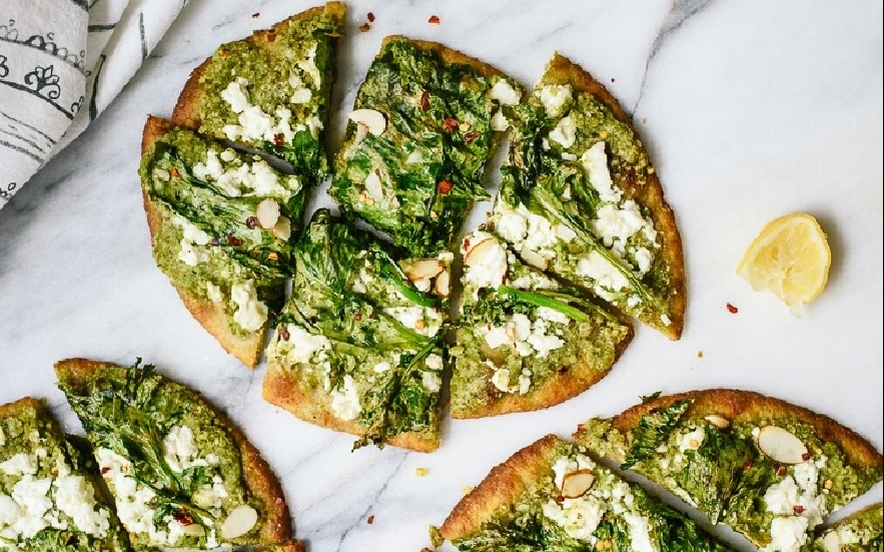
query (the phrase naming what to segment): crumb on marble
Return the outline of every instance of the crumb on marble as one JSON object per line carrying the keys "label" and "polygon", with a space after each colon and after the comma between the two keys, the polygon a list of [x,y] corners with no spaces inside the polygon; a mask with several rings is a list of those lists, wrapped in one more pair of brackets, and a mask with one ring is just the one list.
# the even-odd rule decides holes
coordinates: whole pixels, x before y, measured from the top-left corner
{"label": "crumb on marble", "polygon": [[429,24],[436,25],[441,25],[441,21],[440,19],[437,15],[433,15],[429,17],[428,22]]}
{"label": "crumb on marble", "polygon": [[429,471],[428,468],[423,467],[419,467],[415,469],[415,473],[418,477],[422,477],[427,475]]}

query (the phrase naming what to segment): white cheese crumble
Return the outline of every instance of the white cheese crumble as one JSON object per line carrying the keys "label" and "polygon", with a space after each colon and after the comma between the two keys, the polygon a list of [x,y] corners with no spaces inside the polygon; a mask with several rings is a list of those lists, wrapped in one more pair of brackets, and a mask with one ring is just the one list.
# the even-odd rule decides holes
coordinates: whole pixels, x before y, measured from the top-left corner
{"label": "white cheese crumble", "polygon": [[435,353],[431,353],[426,357],[425,362],[426,366],[432,370],[438,371],[442,370],[443,366],[443,360],[441,356]]}
{"label": "white cheese crumble", "polygon": [[608,159],[605,150],[605,142],[601,141],[596,143],[585,151],[580,158],[580,162],[583,168],[587,178],[592,186],[598,193],[601,200],[607,202],[616,203],[620,201],[622,194],[620,190],[614,186],[607,163]]}
{"label": "white cheese crumble", "polygon": [[53,504],[48,495],[52,482],[52,478],[42,478],[36,479],[30,475],[24,475],[14,486],[10,496],[19,508],[20,514],[11,527],[21,538],[28,539],[32,538],[39,532],[50,525],[47,515]]}
{"label": "white cheese crumble", "polygon": [[492,116],[490,124],[492,130],[500,132],[507,130],[509,126],[509,122],[501,110],[497,110]]}
{"label": "white cheese crumble", "polygon": [[326,351],[331,350],[331,342],[323,335],[315,335],[308,332],[299,325],[289,324],[284,327],[288,334],[288,340],[282,339],[277,330],[277,338],[274,343],[274,354],[284,358],[288,364],[304,364],[312,362],[322,362],[327,356]]}
{"label": "white cheese crumble", "polygon": [[521,98],[519,93],[506,80],[501,78],[492,86],[488,93],[488,97],[504,105],[514,105],[518,104]]}
{"label": "white cheese crumble", "polygon": [[93,487],[83,476],[75,475],[65,475],[57,477],[54,482],[55,492],[54,496],[58,510],[70,517],[78,530],[87,534],[102,538],[106,536],[109,528],[109,511],[105,509],[96,510],[95,492]]}
{"label": "white cheese crumble", "polygon": [[25,453],[18,453],[0,464],[0,471],[11,476],[19,476],[27,474],[32,475],[37,473],[38,466],[36,457]]}
{"label": "white cheese crumble", "polygon": [[214,303],[220,303],[224,298],[222,290],[219,286],[211,282],[206,281],[206,287],[207,297]]}
{"label": "white cheese crumble", "polygon": [[807,539],[808,522],[806,518],[800,517],[778,517],[773,519],[770,530],[771,536],[771,542],[763,549],[763,552],[798,552],[806,541]]}
{"label": "white cheese crumble", "polygon": [[593,289],[599,295],[603,298],[609,296],[608,290],[614,291],[618,291],[628,287],[629,283],[626,277],[611,263],[606,258],[596,251],[592,251],[579,260],[576,267],[576,273],[581,276],[595,280],[596,284]]}
{"label": "white cheese crumble", "polygon": [[553,84],[542,87],[539,92],[540,99],[543,106],[548,117],[553,118],[558,116],[563,112],[563,108],[572,100],[572,93],[571,86],[567,84],[563,85],[557,85]]}
{"label": "white cheese crumble", "polygon": [[806,532],[813,529],[822,523],[828,512],[823,496],[817,496],[817,485],[820,468],[824,467],[827,460],[824,455],[816,460],[809,460],[792,467],[792,473],[784,476],[782,480],[770,486],[765,492],[764,499],[766,510],[776,516],[773,520],[770,531],[772,540],[768,546],[764,548],[764,552],[798,552],[807,539]]}
{"label": "white cheese crumble", "polygon": [[540,358],[546,358],[551,351],[562,347],[566,343],[556,335],[547,335],[548,322],[554,318],[556,322],[561,322],[560,313],[552,314],[544,312],[549,318],[540,316],[532,322],[525,314],[517,313],[512,315],[504,326],[489,328],[483,339],[492,350],[504,345],[513,346],[522,358],[533,354]]}
{"label": "white cheese crumble", "polygon": [[[477,231],[465,238],[461,250],[465,259],[464,279],[467,284],[475,286],[477,291],[481,288],[497,288],[504,280],[508,270],[507,251],[492,235]],[[470,254],[476,247],[492,239],[489,245],[484,245],[485,252],[481,258],[477,258],[477,254]]]}
{"label": "white cheese crumble", "polygon": [[177,258],[189,266],[195,266],[208,260],[210,256],[209,250],[205,247],[210,241],[210,236],[200,229],[185,218],[179,215],[175,215],[172,220],[173,224],[181,228],[183,232],[183,236],[180,242],[180,248]]}
{"label": "white cheese crumble", "polygon": [[349,375],[345,375],[342,384],[331,391],[331,409],[336,417],[346,421],[353,420],[358,416],[362,409],[359,400],[358,390],[354,378]]}
{"label": "white cheese crumble", "polygon": [[256,331],[262,328],[268,317],[268,307],[258,299],[254,281],[250,279],[245,281],[235,283],[231,289],[231,298],[237,307],[233,315],[234,321],[244,329],[248,331]]}
{"label": "white cheese crumble", "polygon": [[146,535],[152,545],[161,546],[174,543],[168,541],[169,536],[168,532],[160,529],[154,524],[155,511],[150,505],[150,501],[154,498],[155,494],[152,490],[140,483],[130,476],[131,464],[126,458],[109,449],[103,448],[96,448],[95,455],[103,476],[113,494],[119,519],[130,533]]}
{"label": "white cheese crumble", "polygon": [[703,427],[699,427],[694,430],[682,436],[679,445],[679,449],[682,454],[689,450],[695,450],[699,449],[706,437],[705,429]]}
{"label": "white cheese crumble", "polygon": [[566,116],[561,119],[549,134],[549,140],[553,141],[559,144],[564,148],[570,148],[576,140],[576,133],[577,129],[576,125],[570,116]]}
{"label": "white cheese crumble", "polygon": [[431,393],[435,393],[440,390],[442,381],[440,376],[438,373],[430,371],[422,371],[422,383],[426,390]]}

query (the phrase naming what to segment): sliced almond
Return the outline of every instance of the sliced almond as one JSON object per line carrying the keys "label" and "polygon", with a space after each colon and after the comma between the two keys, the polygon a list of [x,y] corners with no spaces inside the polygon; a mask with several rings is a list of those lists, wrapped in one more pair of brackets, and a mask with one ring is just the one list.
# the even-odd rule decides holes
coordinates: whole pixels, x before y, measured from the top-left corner
{"label": "sliced almond", "polygon": [[401,261],[400,265],[404,273],[414,282],[418,280],[431,279],[438,275],[444,268],[443,263],[437,259],[430,258],[426,259],[413,259]]}
{"label": "sliced almond", "polygon": [[450,275],[448,271],[443,271],[436,277],[434,289],[437,295],[442,298],[448,298],[450,294]]}
{"label": "sliced almond", "polygon": [[714,414],[712,414],[705,417],[705,420],[712,424],[714,426],[720,429],[727,429],[730,425],[730,421],[722,416]]}
{"label": "sliced almond", "polygon": [[273,227],[272,226],[271,232],[274,236],[281,240],[286,241],[290,238],[291,234],[291,222],[287,217],[281,216]]}
{"label": "sliced almond", "polygon": [[205,535],[205,530],[202,526],[197,523],[191,523],[182,527],[182,531],[185,535],[199,537]]}
{"label": "sliced almond", "polygon": [[386,118],[383,113],[376,110],[362,108],[364,109],[357,109],[350,113],[348,118],[356,123],[365,125],[370,133],[376,136],[381,135],[386,128],[387,124]]}
{"label": "sliced almond", "polygon": [[380,176],[379,175],[376,169],[369,173],[364,182],[365,187],[369,197],[374,201],[383,201],[384,197],[384,191]]}
{"label": "sliced almond", "polygon": [[247,533],[256,525],[258,518],[258,514],[256,510],[248,505],[240,505],[233,509],[220,526],[220,531],[221,537],[226,540],[235,539]]}
{"label": "sliced almond", "polygon": [[596,478],[593,472],[588,469],[582,469],[572,472],[566,473],[563,478],[561,493],[562,497],[568,499],[572,499],[581,497],[591,488],[594,483]]}
{"label": "sliced almond", "polygon": [[353,141],[354,145],[359,145],[365,138],[368,135],[369,131],[367,126],[361,123],[357,123],[357,128],[355,136]]}
{"label": "sliced almond", "polygon": [[766,455],[776,462],[783,464],[797,464],[806,461],[809,457],[808,450],[801,440],[788,431],[777,426],[770,426],[762,427],[758,434],[757,441],[759,449]]}
{"label": "sliced almond", "polygon": [[520,255],[526,263],[534,267],[542,270],[546,270],[548,263],[548,261],[536,252],[529,250],[523,250]]}
{"label": "sliced almond", "polygon": [[265,199],[257,205],[256,212],[256,218],[263,229],[271,229],[276,225],[280,215],[280,206],[274,199]]}
{"label": "sliced almond", "polygon": [[466,265],[471,267],[481,265],[490,252],[496,247],[499,247],[498,241],[490,236],[474,245],[467,251],[464,257],[464,262]]}

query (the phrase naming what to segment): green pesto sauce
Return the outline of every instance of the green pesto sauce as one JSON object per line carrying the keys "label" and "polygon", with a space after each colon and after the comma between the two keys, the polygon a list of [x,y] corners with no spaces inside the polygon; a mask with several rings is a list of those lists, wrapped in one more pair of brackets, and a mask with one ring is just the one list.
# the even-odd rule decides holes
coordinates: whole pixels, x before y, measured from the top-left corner
{"label": "green pesto sauce", "polygon": [[[723,521],[761,547],[767,545],[771,539],[769,531],[774,515],[767,511],[764,496],[769,487],[794,474],[794,467],[778,465],[758,449],[751,431],[757,427],[776,425],[790,432],[801,440],[812,454],[811,462],[826,456],[825,466],[820,467],[815,492],[825,499],[825,515],[843,506],[866,491],[881,478],[880,468],[859,469],[850,465],[844,452],[834,443],[821,440],[811,425],[787,420],[761,420],[754,424],[734,424],[722,430],[703,418],[692,418],[684,415],[689,401],[681,401],[646,416],[627,438],[627,446],[606,421],[591,420],[584,425],[581,444],[597,452],[610,455],[612,459],[625,461],[622,467],[632,469],[680,496],[708,515],[714,522]],[[706,434],[698,449],[680,452],[683,437],[696,428],[702,428]],[[673,461],[679,455],[683,461]]]}
{"label": "green pesto sauce", "polygon": [[[58,478],[60,464],[66,465],[71,475],[81,475],[91,484],[94,490],[98,490],[97,474],[94,464],[89,464],[79,456],[79,452],[69,445],[56,425],[42,408],[27,406],[14,414],[0,418],[0,464],[21,453],[35,456],[37,461],[37,472],[31,477],[35,479]],[[56,508],[54,499],[50,511],[57,511],[59,520],[68,523],[68,529],[47,527],[39,531],[31,538],[14,542],[0,536],[0,549],[5,549],[4,545],[13,545],[22,552],[54,552],[58,551],[91,552],[101,549],[116,552],[124,552],[129,550],[127,537],[117,521],[112,510],[103,500],[100,494],[96,493],[96,511],[107,511],[109,526],[106,536],[101,538],[78,531],[72,519]],[[15,485],[22,479],[22,475],[12,475],[0,470],[0,495],[12,495]],[[55,490],[51,489],[47,494],[51,499]]]}
{"label": "green pesto sauce", "polygon": [[[132,463],[131,476],[155,489],[156,495],[148,504],[157,511],[153,522],[160,528],[168,516],[185,515],[204,526],[207,533],[214,528],[217,538],[221,541],[219,527],[229,512],[239,505],[247,503],[259,512],[257,525],[243,536],[234,540],[233,544],[254,544],[266,515],[266,506],[249,495],[244,486],[242,460],[239,449],[227,428],[212,408],[190,389],[156,374],[150,365],[140,368],[136,365],[129,368],[103,366],[89,380],[75,387],[72,382],[61,380],[59,385],[81,422],[94,448],[105,448],[125,457]],[[188,426],[192,431],[199,458],[216,455],[220,462],[211,473],[221,475],[227,496],[223,498],[219,516],[192,503],[195,492],[201,485],[213,483],[206,469],[198,466],[175,473],[164,460],[163,440],[175,426]],[[206,547],[206,537],[185,536],[175,543],[176,547]],[[131,535],[134,546],[148,546],[150,540],[144,532]],[[196,513],[213,518],[213,527],[206,527],[204,519]]]}
{"label": "green pesto sauce", "polygon": [[[292,363],[284,354],[279,358],[296,376],[299,387],[310,390],[323,389],[327,392],[341,387],[347,377],[352,377],[357,388],[361,410],[355,420],[366,432],[356,446],[372,443],[382,446],[390,437],[406,432],[417,432],[437,436],[440,417],[439,392],[428,390],[423,381],[429,355],[442,356],[443,328],[431,336],[405,326],[384,309],[403,307],[427,306],[434,317],[447,309],[445,302],[419,292],[398,269],[397,256],[388,254],[389,247],[368,233],[360,231],[331,216],[327,210],[319,209],[295,249],[297,270],[294,277],[291,298],[278,318],[278,329],[292,324],[314,335],[323,335],[332,345],[322,362]],[[278,351],[285,351],[285,343],[271,344],[267,357],[274,358]],[[380,363],[390,364],[387,370],[375,370]],[[276,339],[286,341],[277,329]],[[367,280],[359,276],[364,273],[371,277]]]}
{"label": "green pesto sauce", "polygon": [[[818,534],[809,545],[807,552],[830,552],[834,549],[840,552],[881,552],[884,543],[882,515],[882,504],[878,503],[851,515]],[[840,548],[832,548],[830,543],[838,543]]]}
{"label": "green pesto sauce", "polygon": [[[387,44],[372,64],[357,95],[354,109],[369,108],[381,112],[386,118],[386,129],[379,135],[368,134],[361,142],[356,141],[357,123],[349,122],[343,146],[335,159],[335,175],[329,192],[347,216],[358,216],[390,235],[394,242],[416,256],[432,255],[449,247],[473,202],[488,197],[482,186],[486,163],[494,143],[490,122],[498,103],[488,97],[489,90],[501,77],[484,77],[472,66],[458,63],[444,64],[436,52],[417,48],[406,40],[395,40]],[[380,177],[381,197],[365,182],[372,172]],[[516,91],[522,90],[514,81],[507,80]]]}
{"label": "green pesto sauce", "polygon": [[[328,175],[329,169],[324,147],[324,131],[320,130],[315,138],[310,130],[297,130],[298,125],[307,125],[308,119],[315,117],[324,125],[327,120],[329,98],[335,74],[334,59],[336,44],[343,21],[324,13],[317,16],[288,23],[272,35],[272,42],[268,45],[259,46],[243,40],[219,46],[199,81],[205,92],[200,97],[198,111],[201,122],[200,132],[218,138],[228,138],[224,126],[239,124],[239,114],[235,113],[220,94],[237,78],[247,79],[249,104],[258,106],[278,122],[277,109],[284,108],[291,110],[290,127],[297,132],[287,144],[280,137],[273,140],[255,139],[239,139],[245,144],[268,152],[287,161],[312,184],[319,183]],[[290,100],[297,89],[290,84],[293,78],[301,83],[297,88],[308,88],[311,92],[311,100],[298,104]],[[311,62],[319,76],[319,83],[315,79],[314,71],[306,69],[298,62]]]}
{"label": "green pesto sauce", "polygon": [[[568,243],[559,240],[554,248],[556,254],[550,261],[548,270],[588,289],[596,284],[594,279],[577,273],[578,261],[594,250],[607,257],[630,282],[620,291],[605,290],[603,298],[652,327],[663,329],[668,325],[663,317],[674,318],[669,305],[674,293],[668,267],[660,245],[662,236],[658,234],[656,245],[641,231],[629,238],[627,250],[621,256],[629,264],[610,252],[586,222],[596,219],[600,208],[607,204],[590,183],[579,161],[584,152],[599,141],[604,141],[613,188],[622,191],[621,205],[625,199],[636,199],[642,216],[653,223],[656,230],[661,229],[652,212],[642,204],[641,196],[652,170],[645,148],[630,126],[618,120],[610,110],[590,94],[576,94],[557,117],[549,117],[536,94],[515,110],[517,122],[508,159],[501,169],[501,188],[499,201],[514,209],[522,203],[531,211],[546,218],[554,225],[565,224],[577,232],[577,237]],[[569,116],[576,126],[574,143],[567,148],[547,137],[564,116]],[[655,255],[647,272],[641,277],[633,272],[638,265],[634,254],[639,248],[646,248]],[[563,155],[576,157],[578,161],[563,159]]]}

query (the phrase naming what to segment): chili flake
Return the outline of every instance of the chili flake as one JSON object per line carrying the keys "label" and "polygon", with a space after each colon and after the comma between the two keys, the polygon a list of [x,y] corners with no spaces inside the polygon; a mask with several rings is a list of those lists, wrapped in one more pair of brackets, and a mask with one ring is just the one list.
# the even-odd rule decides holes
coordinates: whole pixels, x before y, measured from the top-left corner
{"label": "chili flake", "polygon": [[732,304],[731,303],[727,303],[726,308],[727,306],[727,310],[732,314],[736,314],[738,312],[738,308]]}
{"label": "chili flake", "polygon": [[450,180],[444,179],[438,182],[437,186],[437,190],[439,194],[446,195],[453,189],[453,184]]}
{"label": "chili flake", "polygon": [[437,25],[441,24],[440,18],[436,15],[432,15],[428,20],[429,25],[430,24]]}

